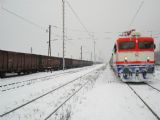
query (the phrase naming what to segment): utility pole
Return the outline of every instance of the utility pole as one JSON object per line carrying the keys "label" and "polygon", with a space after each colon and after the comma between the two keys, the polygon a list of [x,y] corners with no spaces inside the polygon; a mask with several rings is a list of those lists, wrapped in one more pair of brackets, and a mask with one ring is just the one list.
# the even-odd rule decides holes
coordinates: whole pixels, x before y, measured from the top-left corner
{"label": "utility pole", "polygon": [[32,53],[32,47],[30,49],[31,51],[31,55]]}
{"label": "utility pole", "polygon": [[159,49],[159,51],[157,48],[158,52],[157,55],[158,55],[157,58],[159,62],[160,58],[160,55],[158,53],[160,52],[160,43],[158,43],[159,47],[158,45]]}
{"label": "utility pole", "polygon": [[51,56],[51,25],[49,25],[49,38],[48,51],[48,56]]}
{"label": "utility pole", "polygon": [[62,0],[62,8],[63,14],[62,12],[63,16],[63,22],[62,20],[63,29],[63,71],[65,68],[65,61],[64,56],[65,52],[64,54],[65,50],[64,52],[64,46],[65,42],[64,44],[65,40],[65,0]]}
{"label": "utility pole", "polygon": [[93,43],[94,47],[93,49],[94,49],[93,53],[94,51],[93,55],[94,53],[94,58],[93,62],[96,62],[96,56],[95,51],[96,53],[95,49],[96,43],[94,36],[94,31],[92,34]]}
{"label": "utility pole", "polygon": [[82,45],[81,47],[81,61],[82,59]]}
{"label": "utility pole", "polygon": [[151,38],[153,33],[151,30],[150,33]]}
{"label": "utility pole", "polygon": [[92,60],[92,51],[91,53],[91,62]]}
{"label": "utility pole", "polygon": [[96,58],[95,49],[96,42],[94,38],[94,62],[96,62]]}

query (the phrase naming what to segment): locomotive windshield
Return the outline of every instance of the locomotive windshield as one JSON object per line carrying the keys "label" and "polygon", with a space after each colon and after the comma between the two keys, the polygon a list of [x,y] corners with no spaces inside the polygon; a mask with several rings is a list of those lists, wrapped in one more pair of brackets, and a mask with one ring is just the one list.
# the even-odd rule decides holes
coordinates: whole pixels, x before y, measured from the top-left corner
{"label": "locomotive windshield", "polygon": [[119,48],[119,50],[134,49],[135,47],[135,42],[131,41],[126,41],[128,42],[120,42],[118,46]]}
{"label": "locomotive windshield", "polygon": [[154,47],[154,45],[152,41],[143,41],[138,43],[138,47],[141,49],[153,49]]}

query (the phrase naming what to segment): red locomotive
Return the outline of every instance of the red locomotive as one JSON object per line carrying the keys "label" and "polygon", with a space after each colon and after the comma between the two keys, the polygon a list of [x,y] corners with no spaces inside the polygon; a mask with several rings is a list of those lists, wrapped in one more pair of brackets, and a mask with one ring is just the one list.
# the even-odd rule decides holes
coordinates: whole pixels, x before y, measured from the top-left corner
{"label": "red locomotive", "polygon": [[139,33],[135,32],[135,30],[133,30],[123,33],[123,35],[116,40],[113,51],[112,56],[110,62],[111,65],[117,75],[118,76],[123,80],[121,81],[130,82],[136,82],[147,81],[153,77],[153,75],[155,67],[154,50],[155,48],[154,39],[151,37],[141,37]]}

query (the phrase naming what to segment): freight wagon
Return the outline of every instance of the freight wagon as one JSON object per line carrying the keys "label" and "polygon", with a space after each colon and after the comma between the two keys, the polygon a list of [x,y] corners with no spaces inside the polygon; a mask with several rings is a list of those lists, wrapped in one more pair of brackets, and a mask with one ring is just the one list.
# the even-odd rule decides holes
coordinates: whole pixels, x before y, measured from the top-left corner
{"label": "freight wagon", "polygon": [[[25,53],[23,53],[8,51],[0,50],[0,77],[4,77],[6,73],[19,73],[17,74],[23,73],[25,74],[32,73],[40,71],[53,70],[58,70],[63,68],[63,59],[59,57],[53,57],[41,55]],[[67,58],[65,58],[65,68],[67,69],[77,67],[79,67],[91,65],[94,63],[91,61],[79,60]]]}

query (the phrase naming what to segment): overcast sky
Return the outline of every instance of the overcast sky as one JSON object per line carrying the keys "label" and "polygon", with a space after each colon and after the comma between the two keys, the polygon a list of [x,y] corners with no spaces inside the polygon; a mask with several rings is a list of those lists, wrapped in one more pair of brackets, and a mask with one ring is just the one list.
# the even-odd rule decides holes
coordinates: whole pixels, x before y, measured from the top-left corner
{"label": "overcast sky", "polygon": [[[114,43],[120,32],[121,32],[135,28],[138,31],[142,32],[142,35],[150,36],[151,34],[157,36],[156,34],[160,33],[160,0],[145,0],[133,23],[129,26],[139,7],[143,0],[68,0],[71,6],[87,29],[87,33],[86,31],[77,19],[67,4],[65,6],[65,30],[67,38],[65,45],[65,56],[70,58],[70,57],[78,59],[80,58],[80,47],[83,46],[83,58],[90,60],[91,58],[91,51],[93,55],[93,39],[89,36],[88,32],[94,35],[94,39],[96,40],[96,53],[97,59],[100,58],[107,60],[110,58],[112,48]],[[47,44],[48,38],[48,32],[45,31],[50,23],[53,27],[52,28],[52,40],[57,40],[52,42],[52,56],[62,56],[62,0],[0,0],[0,6],[1,4],[0,13],[0,49],[5,50],[21,52],[25,52],[29,53],[32,46],[33,53],[47,55],[48,48]],[[155,38],[156,43],[160,38]]]}

